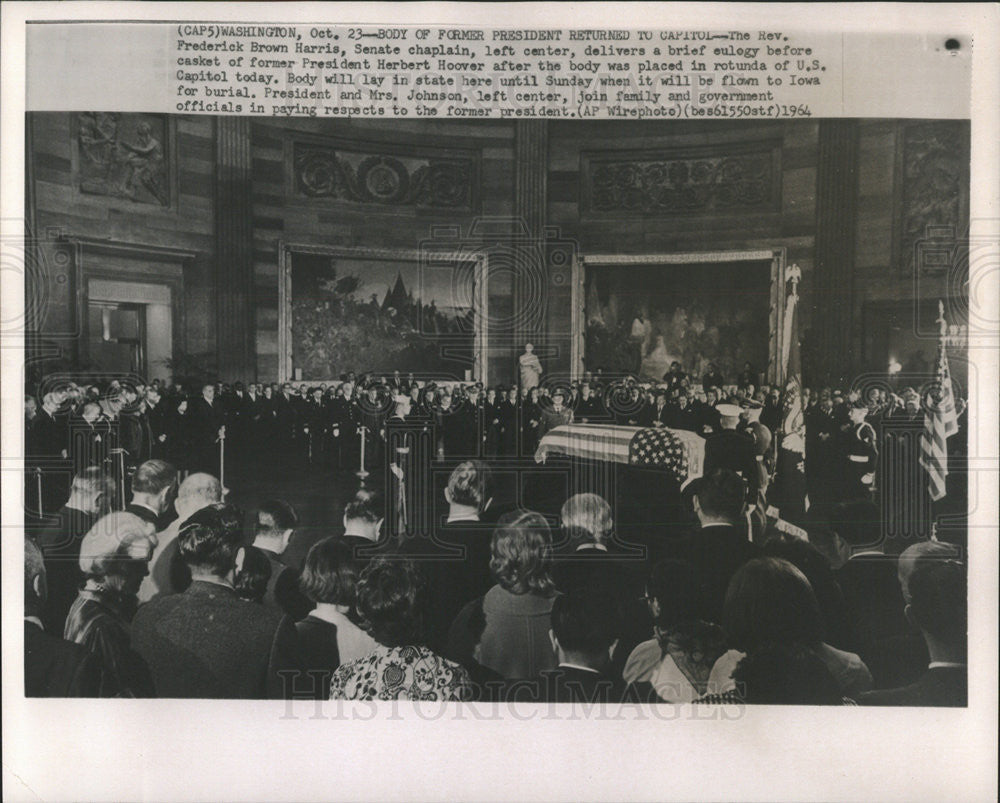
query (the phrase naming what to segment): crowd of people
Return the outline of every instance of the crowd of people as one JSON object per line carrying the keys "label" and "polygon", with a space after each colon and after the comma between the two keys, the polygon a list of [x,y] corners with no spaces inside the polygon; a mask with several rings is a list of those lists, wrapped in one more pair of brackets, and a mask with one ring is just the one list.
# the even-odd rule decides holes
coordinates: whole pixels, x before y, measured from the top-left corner
{"label": "crowd of people", "polygon": [[[412,376],[345,373],[334,383],[202,383],[196,388],[154,380],[81,385],[71,381],[47,384],[25,395],[25,417],[28,509],[52,513],[67,493],[69,479],[82,468],[97,464],[125,479],[146,459],[165,459],[184,474],[190,471],[220,472],[222,450],[244,461],[266,455],[268,464],[313,464],[335,469],[382,466],[389,434],[393,426],[406,425],[431,433],[438,459],[532,457],[545,433],[566,422],[665,428],[695,432],[707,440],[723,434],[713,448],[731,457],[725,463],[754,485],[756,459],[773,475],[789,399],[781,387],[765,383],[748,363],[731,385],[712,364],[697,385],[675,362],[659,384],[586,372],[579,381],[523,387],[456,382],[419,381]],[[827,388],[801,391],[806,436],[804,470],[813,503],[838,502],[874,491],[877,477],[879,431],[886,422],[922,427],[923,413],[919,392],[908,387],[895,394],[877,388],[866,394]],[[950,442],[957,449],[964,443],[965,404],[959,399],[958,418],[962,434]],[[724,418],[738,406],[736,427],[728,426]],[[735,429],[744,437],[735,438],[726,430]]]}
{"label": "crowd of people", "polygon": [[[844,481],[855,440],[870,446],[881,419],[910,415],[909,402],[827,391],[804,395],[808,440],[830,446],[828,473],[810,474],[811,491],[826,484],[830,493],[795,524],[749,515],[766,503],[774,440],[786,411],[780,390],[753,383],[691,386],[679,370],[656,385],[588,376],[570,386],[494,389],[463,382],[437,387],[406,377],[346,377],[334,386],[204,386],[193,400],[177,385],[50,386],[27,417],[29,454],[45,477],[40,501],[45,517],[25,539],[25,685],[30,696],[465,700],[620,703],[966,705],[966,560],[959,548],[924,537],[900,552],[882,551],[883,515],[872,499],[870,461]],[[687,532],[677,537],[644,539],[640,548],[621,533],[611,501],[591,492],[567,495],[556,518],[498,498],[491,457],[531,454],[546,430],[569,421],[687,428],[706,437],[705,474],[683,487]],[[237,451],[341,463],[348,435],[365,428],[373,457],[394,419],[429,428],[453,468],[442,496],[448,514],[423,533],[387,528],[385,497],[371,488],[344,487],[344,515],[296,562],[287,548],[300,524],[292,504],[262,497],[250,516],[227,501],[216,463],[220,439]],[[70,477],[67,488],[50,481],[54,462]]]}

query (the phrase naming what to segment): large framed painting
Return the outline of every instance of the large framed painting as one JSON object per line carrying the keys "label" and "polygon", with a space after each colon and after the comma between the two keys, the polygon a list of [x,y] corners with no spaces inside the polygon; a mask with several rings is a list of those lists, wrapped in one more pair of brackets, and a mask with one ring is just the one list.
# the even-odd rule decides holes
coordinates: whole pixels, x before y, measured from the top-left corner
{"label": "large framed painting", "polygon": [[279,282],[279,356],[281,380],[334,381],[346,373],[412,373],[422,380],[455,381],[482,377],[485,348],[485,294],[483,290],[483,260],[476,254],[282,244],[280,249]]}

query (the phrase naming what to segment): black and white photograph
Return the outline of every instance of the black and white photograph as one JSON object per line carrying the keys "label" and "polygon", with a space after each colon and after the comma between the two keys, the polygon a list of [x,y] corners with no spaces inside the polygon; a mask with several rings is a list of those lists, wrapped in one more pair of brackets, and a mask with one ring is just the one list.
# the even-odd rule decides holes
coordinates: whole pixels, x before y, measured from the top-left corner
{"label": "black and white photograph", "polygon": [[[574,37],[570,20],[476,22],[486,39],[415,22],[390,30],[306,10],[298,27],[224,32],[176,7],[145,25],[170,43],[146,58],[166,63],[169,105],[123,103],[113,89],[31,104],[39,48],[57,42],[68,24],[27,25],[27,104],[21,104],[23,207],[4,195],[4,293],[15,282],[22,302],[3,330],[5,661],[4,694],[45,709],[49,725],[8,718],[4,750],[23,728],[22,756],[54,726],[63,746],[98,738],[124,773],[135,749],[108,722],[181,734],[194,714],[202,728],[271,728],[272,752],[334,750],[349,734],[440,759],[458,749],[445,786],[421,778],[385,791],[393,754],[368,758],[345,788],[318,785],[321,769],[253,786],[255,752],[233,788],[194,774],[183,788],[109,779],[43,793],[17,783],[10,799],[571,799],[568,777],[551,787],[483,786],[463,734],[502,753],[508,738],[580,784],[579,741],[536,741],[535,725],[626,740],[633,724],[652,762],[659,728],[675,764],[698,725],[698,751],[743,751],[740,773],[783,747],[753,743],[759,728],[783,724],[822,756],[821,722],[863,740],[872,722],[898,741],[858,743],[867,766],[906,761],[904,721],[929,756],[936,722],[970,739],[966,787],[906,781],[904,775],[820,781],[780,760],[791,781],[664,786],[604,745],[590,771],[631,777],[576,791],[577,799],[921,799],[947,787],[959,801],[995,792],[995,662],[969,628],[996,640],[996,224],[996,186],[977,189],[984,146],[971,98],[972,19],[990,10],[970,3],[955,30],[927,30],[920,59],[966,67],[941,82],[958,99],[943,113],[916,99],[843,115],[823,104],[758,115],[776,75],[825,73],[830,58],[802,30],[772,48],[756,21],[668,44],[669,15],[644,20],[637,10]],[[337,68],[385,78],[395,98],[416,98],[417,113],[339,113],[259,105],[321,98]],[[715,48],[715,88],[737,73],[742,106],[709,103],[697,57]],[[573,62],[582,53],[629,57],[639,76],[615,77],[615,62]],[[540,55],[545,41],[549,74],[482,56]],[[177,760],[145,756],[129,772],[180,773]],[[491,78],[463,75],[451,55],[488,61]],[[128,24],[104,23],[109,49],[127,51]],[[315,62],[355,38],[360,61]],[[641,66],[658,43],[677,63]],[[359,87],[334,95],[346,104],[381,92]],[[677,115],[620,112],[632,101]],[[705,774],[720,755],[678,769]],[[829,64],[846,87],[852,63]],[[939,746],[944,763],[959,760],[953,743]],[[995,119],[985,142],[995,171]],[[23,602],[13,592],[23,554]],[[256,58],[261,73],[235,73]]]}

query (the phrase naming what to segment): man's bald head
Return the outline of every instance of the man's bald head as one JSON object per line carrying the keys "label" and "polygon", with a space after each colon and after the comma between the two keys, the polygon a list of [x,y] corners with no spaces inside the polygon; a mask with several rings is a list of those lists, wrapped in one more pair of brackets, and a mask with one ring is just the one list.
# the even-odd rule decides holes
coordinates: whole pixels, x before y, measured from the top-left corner
{"label": "man's bald head", "polygon": [[208,473],[192,473],[179,486],[175,503],[179,519],[182,521],[197,511],[211,504],[222,502],[222,488],[218,479]]}

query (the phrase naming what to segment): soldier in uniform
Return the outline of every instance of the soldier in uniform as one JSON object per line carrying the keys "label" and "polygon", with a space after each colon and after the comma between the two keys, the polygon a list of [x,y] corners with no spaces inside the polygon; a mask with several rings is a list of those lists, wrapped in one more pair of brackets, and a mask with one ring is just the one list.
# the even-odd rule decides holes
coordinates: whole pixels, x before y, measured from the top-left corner
{"label": "soldier in uniform", "polygon": [[385,440],[385,422],[386,418],[385,397],[387,391],[379,386],[373,384],[368,387],[366,392],[358,401],[359,424],[366,428],[365,439],[366,469],[370,466],[381,466],[384,458]]}
{"label": "soldier in uniform", "polygon": [[559,426],[572,423],[573,419],[573,411],[564,406],[565,392],[557,388],[551,394],[552,405],[542,410],[541,419],[538,429],[538,435],[539,441],[549,431]]}
{"label": "soldier in uniform", "polygon": [[867,405],[860,399],[851,402],[848,408],[850,427],[842,440],[840,472],[843,483],[842,500],[869,499],[873,488],[878,454],[876,433],[873,427],[866,421],[868,410]]}
{"label": "soldier in uniform", "polygon": [[716,468],[730,469],[740,475],[747,484],[749,498],[755,500],[759,483],[755,445],[752,437],[737,430],[742,412],[739,406],[725,403],[716,408],[720,416],[721,430],[706,438],[703,472],[706,477]]}
{"label": "soldier in uniform", "polygon": [[579,394],[573,406],[575,419],[582,423],[592,423],[601,420],[605,414],[600,398],[593,394],[589,382],[582,382]]}

